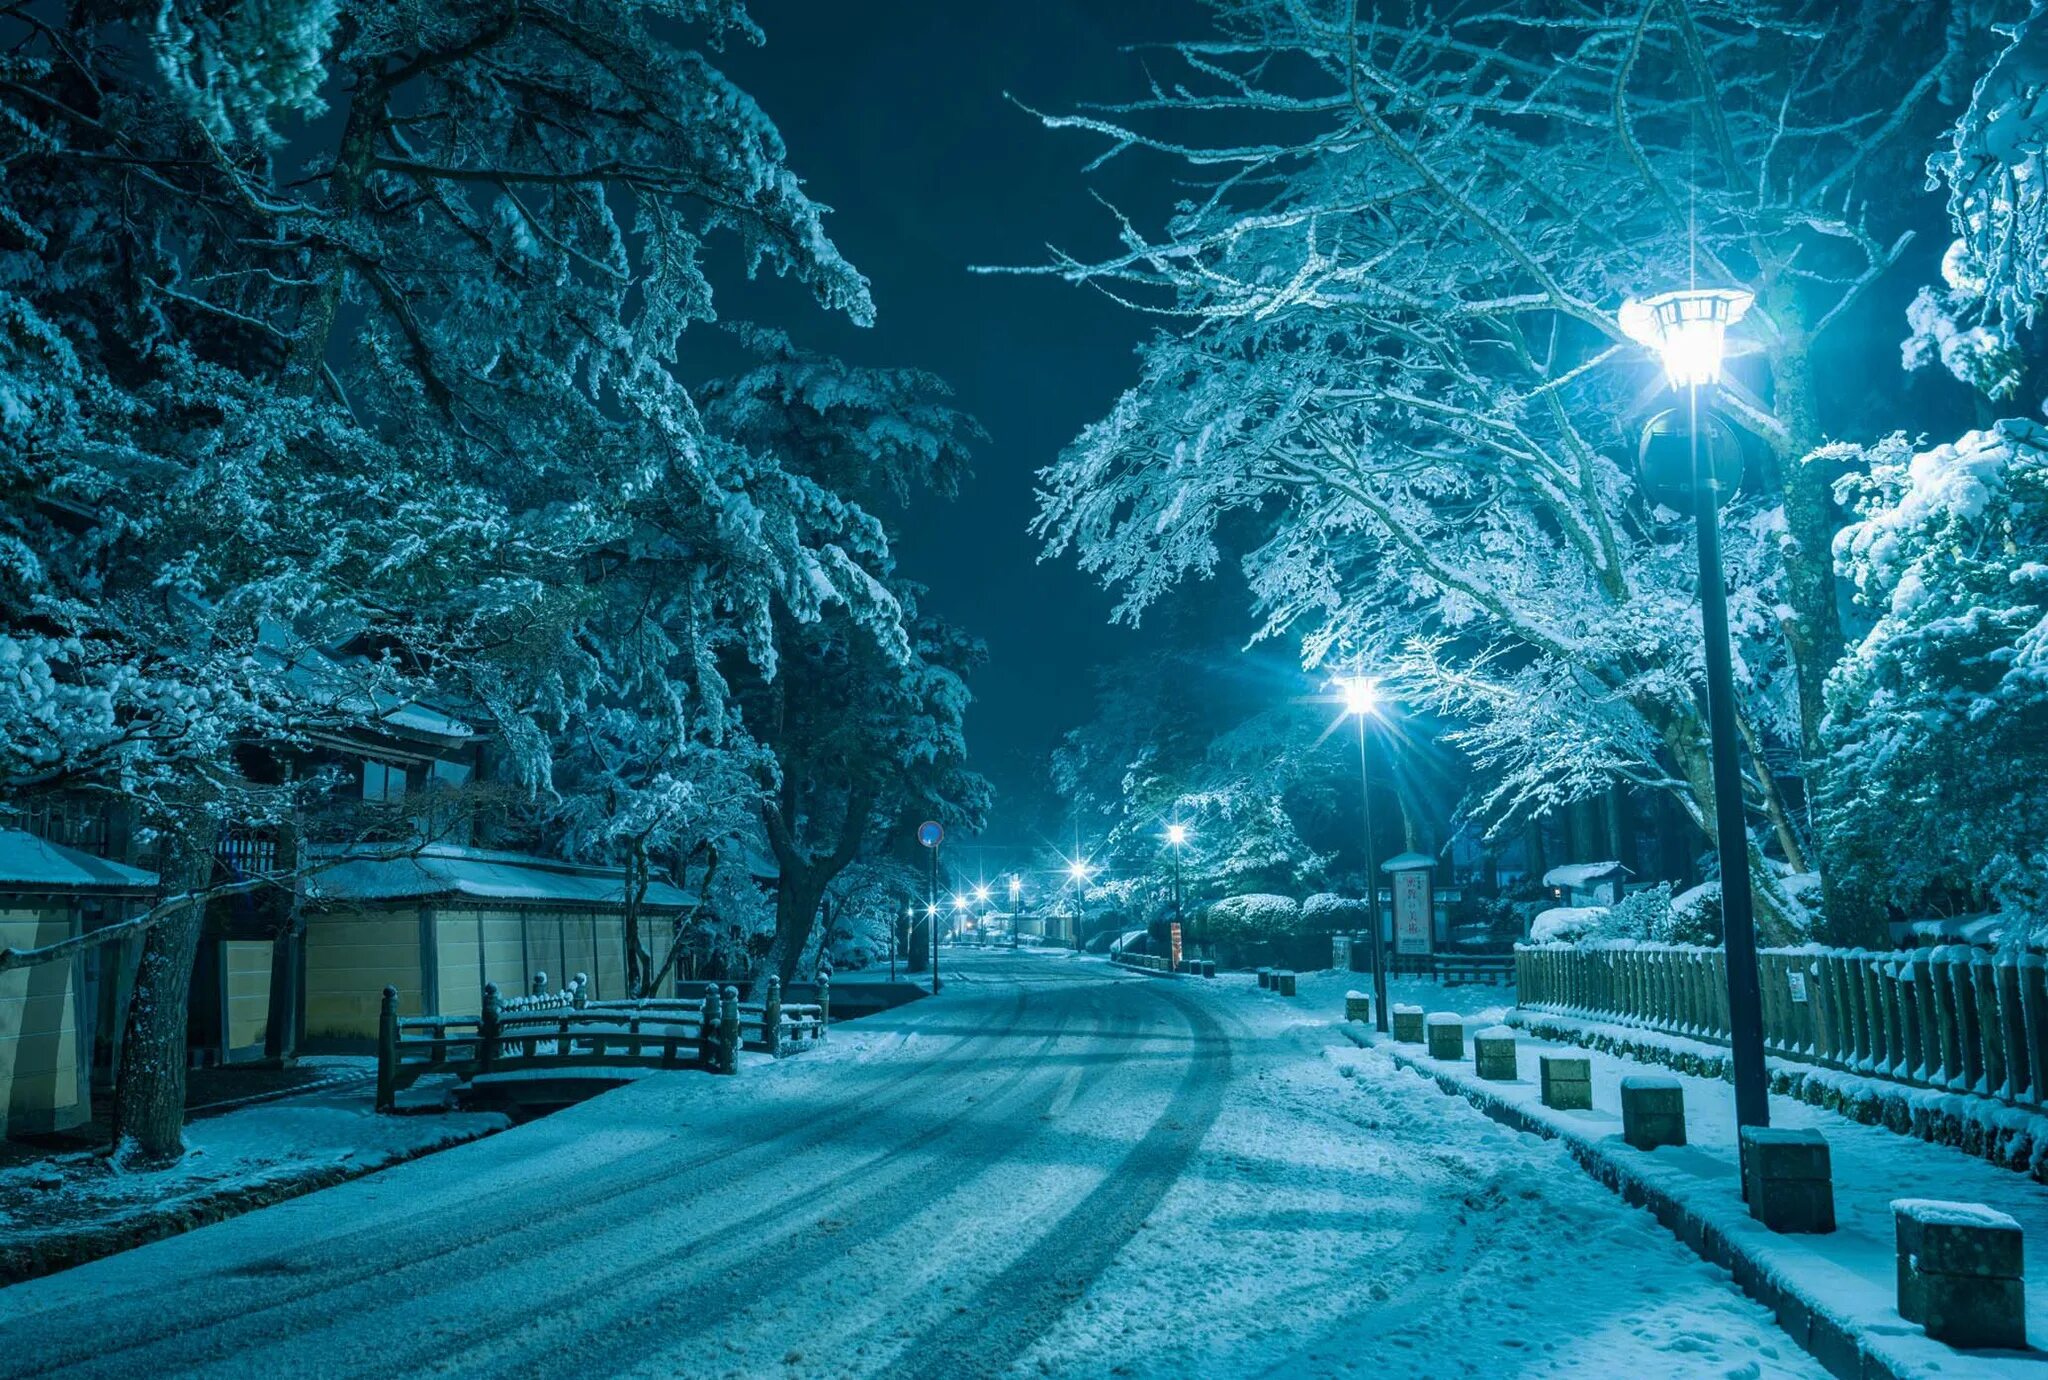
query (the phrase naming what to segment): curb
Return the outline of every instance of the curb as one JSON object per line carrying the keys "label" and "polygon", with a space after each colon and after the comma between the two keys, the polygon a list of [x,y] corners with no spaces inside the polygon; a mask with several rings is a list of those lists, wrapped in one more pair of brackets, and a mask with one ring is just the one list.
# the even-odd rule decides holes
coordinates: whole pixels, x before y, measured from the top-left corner
{"label": "curb", "polygon": [[1828,1312],[1821,1301],[1772,1269],[1678,1199],[1642,1178],[1622,1159],[1587,1139],[1563,1132],[1511,1102],[1469,1085],[1458,1077],[1429,1066],[1389,1044],[1379,1045],[1347,1023],[1339,1027],[1344,1035],[1362,1048],[1382,1050],[1398,1065],[1433,1080],[1443,1091],[1459,1096],[1496,1121],[1513,1129],[1560,1141],[1587,1173],[1631,1205],[1644,1208],[1702,1259],[1728,1271],[1742,1292],[1771,1310],[1780,1329],[1839,1380],[1918,1380],[1920,1371],[1897,1369],[1892,1360],[1870,1349],[1864,1336]]}

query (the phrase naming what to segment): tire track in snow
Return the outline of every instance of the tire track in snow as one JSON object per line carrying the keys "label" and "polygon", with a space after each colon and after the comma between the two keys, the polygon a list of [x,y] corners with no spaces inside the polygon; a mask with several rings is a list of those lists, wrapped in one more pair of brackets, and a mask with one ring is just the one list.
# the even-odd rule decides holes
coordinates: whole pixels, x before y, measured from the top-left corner
{"label": "tire track in snow", "polygon": [[[170,1293],[192,1295],[192,1303],[157,1295],[139,1315],[104,1333],[52,1335],[33,1314],[0,1326],[0,1343],[17,1363],[55,1343],[59,1351],[6,1373],[24,1378],[56,1374],[135,1375],[152,1367],[141,1353],[167,1345],[180,1353],[180,1364],[229,1358],[242,1343],[275,1344],[280,1318],[307,1311],[316,1327],[349,1307],[351,1291],[386,1294],[393,1276],[412,1275],[431,1267],[467,1278],[498,1265],[516,1263],[532,1243],[582,1229],[593,1215],[617,1218],[642,1196],[661,1196],[669,1209],[726,1188],[728,1180],[707,1181],[676,1199],[680,1178],[710,1170],[731,1171],[737,1161],[790,1156],[834,1139],[877,1114],[930,1096],[935,1088],[979,1076],[986,1066],[957,1056],[970,1045],[1001,1040],[1016,1029],[1028,1008],[1028,993],[1019,988],[999,1024],[956,1036],[933,1058],[909,1063],[882,1082],[880,1092],[847,1099],[825,1116],[800,1120],[765,1137],[705,1151],[680,1162],[663,1163],[643,1153],[603,1167],[611,1171],[560,1185],[578,1195],[553,1201],[515,1194],[489,1195],[438,1205],[435,1214],[415,1226],[440,1228],[440,1235],[391,1256],[389,1238],[395,1227],[380,1213],[376,1221],[315,1243],[323,1260],[311,1264],[289,1259],[258,1260],[224,1275],[210,1274],[174,1283]],[[193,1343],[204,1338],[206,1355],[192,1355]],[[482,1254],[497,1256],[495,1262],[463,1258]],[[11,1336],[20,1325],[32,1329],[27,1336]],[[290,1279],[291,1287],[277,1292],[279,1279]],[[316,1195],[291,1206],[318,1204]],[[285,1324],[285,1338],[300,1331]],[[379,1175],[358,1182],[375,1185]]]}
{"label": "tire track in snow", "polygon": [[964,1310],[927,1329],[908,1344],[888,1373],[904,1380],[952,1380],[1000,1374],[1041,1336],[1129,1241],[1182,1174],[1220,1112],[1231,1069],[1231,1045],[1220,1022],[1196,1004],[1169,997],[1194,1032],[1194,1054],[1170,1102],[1139,1141],[1097,1188],[1042,1232],[1035,1243],[978,1291],[989,1307]]}

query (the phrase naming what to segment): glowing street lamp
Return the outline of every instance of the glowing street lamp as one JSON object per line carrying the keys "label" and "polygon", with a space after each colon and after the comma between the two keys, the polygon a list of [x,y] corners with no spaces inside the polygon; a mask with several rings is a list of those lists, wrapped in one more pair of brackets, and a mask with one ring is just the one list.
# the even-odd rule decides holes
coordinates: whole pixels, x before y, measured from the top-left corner
{"label": "glowing street lamp", "polygon": [[1077,858],[1069,862],[1066,869],[1070,879],[1078,885],[1086,885],[1092,875],[1092,867],[1086,860]]}
{"label": "glowing street lamp", "polygon": [[1373,971],[1375,1028],[1383,1034],[1389,1031],[1387,964],[1378,903],[1378,869],[1375,855],[1367,762],[1366,720],[1379,714],[1381,698],[1377,682],[1363,675],[1350,675],[1337,680],[1346,716],[1356,720],[1363,818],[1366,903]]}
{"label": "glowing street lamp", "polygon": [[1185,935],[1182,876],[1182,856],[1189,840],[1189,832],[1186,824],[1177,821],[1168,823],[1163,836],[1171,851],[1173,866],[1173,891],[1174,923],[1180,926]]}
{"label": "glowing street lamp", "polygon": [[1644,438],[1642,458],[1647,488],[1672,488],[1652,472],[1659,453],[1675,461],[1682,441],[1688,466],[1696,528],[1717,845],[1721,864],[1722,905],[1737,1125],[1768,1126],[1769,1116],[1743,786],[1736,744],[1734,685],[1718,514],[1719,502],[1741,482],[1740,457],[1728,428],[1713,417],[1716,390],[1722,378],[1727,329],[1745,315],[1754,298],[1739,289],[1693,289],[1666,293],[1623,306],[1619,319],[1626,334],[1656,353],[1673,388],[1687,394],[1678,432],[1657,431],[1670,417],[1654,419]]}

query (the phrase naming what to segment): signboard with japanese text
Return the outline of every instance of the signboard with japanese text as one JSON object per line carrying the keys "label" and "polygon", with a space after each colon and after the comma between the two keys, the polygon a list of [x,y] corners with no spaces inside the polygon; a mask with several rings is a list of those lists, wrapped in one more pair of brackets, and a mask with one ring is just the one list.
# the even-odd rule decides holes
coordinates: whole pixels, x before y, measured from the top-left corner
{"label": "signboard with japanese text", "polygon": [[1395,951],[1398,955],[1427,955],[1433,952],[1433,931],[1431,869],[1415,868],[1392,874]]}

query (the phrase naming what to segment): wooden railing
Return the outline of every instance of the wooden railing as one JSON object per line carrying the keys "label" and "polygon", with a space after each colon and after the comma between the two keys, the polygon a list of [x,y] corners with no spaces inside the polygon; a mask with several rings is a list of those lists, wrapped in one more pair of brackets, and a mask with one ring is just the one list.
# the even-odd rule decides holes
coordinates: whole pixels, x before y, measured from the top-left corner
{"label": "wooden railing", "polygon": [[[1917,1086],[1991,1097],[2011,1105],[2048,1111],[2048,963],[2037,953],[2007,954],[1954,945],[1900,952],[1810,947],[1761,951],[1759,968],[1766,1053],[1770,1055]],[[1525,1009],[1629,1025],[1721,1044],[1730,1039],[1723,951],[1686,946],[1623,945],[1587,947],[1525,946],[1517,951],[1518,1002]]]}
{"label": "wooden railing", "polygon": [[399,1017],[397,988],[384,988],[379,1026],[377,1110],[393,1111],[397,1093],[431,1073],[449,1073],[465,1081],[486,1075],[542,1070],[574,1075],[615,1068],[697,1068],[725,1074],[737,1073],[742,1048],[782,1058],[825,1039],[829,1024],[829,978],[820,977],[818,1003],[784,1004],[778,978],[768,978],[763,1003],[741,1003],[735,987],[711,988],[700,1001],[667,998],[603,1001],[586,1000],[583,975],[557,993],[547,993],[541,980],[526,997],[503,999],[494,983],[485,985],[483,1011],[476,1015]]}

